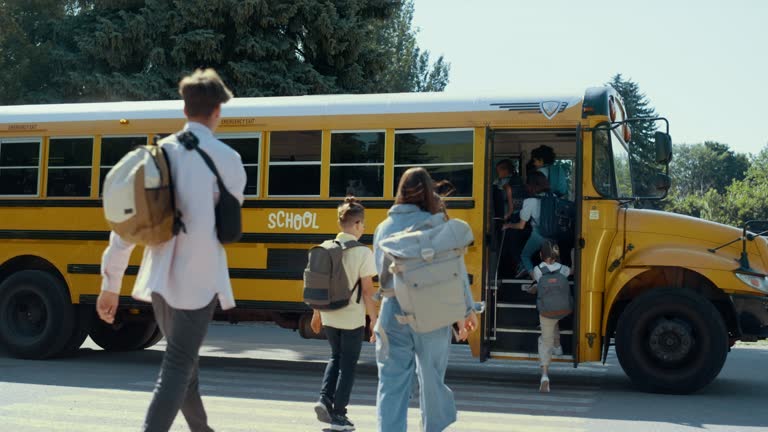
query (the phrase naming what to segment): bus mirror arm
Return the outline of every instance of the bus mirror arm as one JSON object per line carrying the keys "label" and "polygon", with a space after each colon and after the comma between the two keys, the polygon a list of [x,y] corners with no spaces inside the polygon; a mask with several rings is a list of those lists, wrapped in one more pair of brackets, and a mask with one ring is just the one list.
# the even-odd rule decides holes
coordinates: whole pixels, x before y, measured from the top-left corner
{"label": "bus mirror arm", "polygon": [[731,245],[739,241],[742,241],[742,250],[738,260],[739,266],[738,270],[749,272],[752,272],[746,248],[747,241],[752,241],[756,238],[768,234],[768,229],[756,234],[747,231],[751,226],[760,223],[767,223],[768,221],[751,220],[744,224],[742,236],[715,248],[708,249],[709,252],[714,253],[723,248]]}

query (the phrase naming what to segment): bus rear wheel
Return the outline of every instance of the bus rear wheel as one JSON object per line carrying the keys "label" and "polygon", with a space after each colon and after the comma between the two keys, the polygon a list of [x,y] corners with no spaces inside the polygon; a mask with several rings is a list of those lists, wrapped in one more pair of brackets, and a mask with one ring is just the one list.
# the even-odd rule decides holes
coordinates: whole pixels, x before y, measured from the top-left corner
{"label": "bus rear wheel", "polygon": [[690,291],[679,289],[657,289],[644,294],[630,303],[620,317],[616,332],[616,351],[620,364],[635,386],[645,391],[657,393],[686,394],[696,392],[713,381],[720,371],[726,359],[728,347],[728,333],[721,317],[716,308],[706,299]]}
{"label": "bus rear wheel", "polygon": [[65,285],[61,280],[46,272],[35,270],[24,270],[11,275],[0,286],[0,340],[12,356],[28,359],[43,359],[58,355],[72,339],[75,331],[75,312]]}
{"label": "bus rear wheel", "polygon": [[157,343],[160,339],[158,336],[159,330],[155,320],[131,321],[127,321],[112,325],[104,322],[95,315],[91,320],[88,333],[92,340],[99,346],[107,351],[132,351],[141,350]]}

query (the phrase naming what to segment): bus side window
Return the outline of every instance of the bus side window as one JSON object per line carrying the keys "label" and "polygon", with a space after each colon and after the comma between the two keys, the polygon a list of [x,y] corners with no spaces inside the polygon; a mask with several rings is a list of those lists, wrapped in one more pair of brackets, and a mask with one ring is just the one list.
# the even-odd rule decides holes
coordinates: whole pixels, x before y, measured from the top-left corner
{"label": "bus side window", "polygon": [[52,197],[90,197],[92,164],[93,140],[92,136],[83,138],[51,138],[49,146],[48,167],[47,196]]}
{"label": "bus side window", "polygon": [[38,137],[34,139],[0,139],[0,196],[39,196],[39,181],[41,141]]}
{"label": "bus side window", "polygon": [[396,132],[395,141],[395,163],[394,188],[396,189],[403,173],[411,167],[423,167],[428,170],[432,177],[436,181],[446,180],[451,182],[456,189],[452,196],[463,197],[472,197],[473,180],[474,134],[473,129],[450,129],[446,130],[404,130]]}
{"label": "bus side window", "polygon": [[259,184],[260,138],[260,134],[256,134],[237,136],[227,136],[219,137],[220,140],[228,145],[240,154],[242,162],[246,172],[247,177],[247,181],[244,193],[246,197],[254,197],[259,195]]}
{"label": "bus side window", "polygon": [[321,179],[321,154],[322,132],[318,131],[283,131],[270,133],[269,155],[269,172],[268,195],[273,196],[319,196]]}
{"label": "bus side window", "polygon": [[330,197],[344,197],[350,195],[361,197],[383,197],[385,131],[333,131],[331,138]]}

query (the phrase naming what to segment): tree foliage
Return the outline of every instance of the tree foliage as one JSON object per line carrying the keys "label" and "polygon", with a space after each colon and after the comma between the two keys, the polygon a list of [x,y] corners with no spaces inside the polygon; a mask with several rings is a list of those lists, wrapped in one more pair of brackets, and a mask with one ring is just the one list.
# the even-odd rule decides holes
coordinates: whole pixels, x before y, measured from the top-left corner
{"label": "tree foliage", "polygon": [[414,10],[413,0],[407,0],[391,20],[384,23],[378,33],[381,39],[378,45],[384,49],[384,57],[390,60],[382,73],[379,91],[385,92],[436,91],[443,91],[447,85],[450,67],[442,55],[432,64],[430,60],[430,51],[421,51],[416,40],[417,31],[412,25]]}
{"label": "tree foliage", "polygon": [[711,189],[715,189],[719,193],[723,193],[734,180],[743,180],[750,163],[749,158],[744,154],[735,153],[727,144],[711,141],[707,141],[702,144],[686,145],[674,145],[674,157],[670,168],[673,180],[673,189],[677,196],[702,195]]}
{"label": "tree foliage", "polygon": [[[716,184],[712,184],[706,189],[698,189],[688,190],[684,188],[678,188],[666,204],[665,210],[689,215],[730,225],[739,226],[750,220],[768,220],[768,161],[768,145],[762,151],[747,162],[748,168],[739,175],[736,171],[725,173],[721,179],[715,179],[727,184],[719,191]],[[694,146],[680,146],[684,151],[682,157],[686,157],[686,153],[692,153],[691,148],[700,149],[703,145]],[[694,171],[692,177],[707,177],[706,172]],[[734,158],[738,160],[748,158],[744,155],[738,153]],[[695,187],[700,186],[694,182]]]}
{"label": "tree foliage", "polygon": [[125,100],[176,99],[176,85],[181,76],[198,67],[214,67],[238,96],[261,96],[442,90],[448,82],[448,64],[441,58],[431,65],[428,54],[418,47],[412,27],[413,3],[388,0],[10,0],[2,3],[0,46],[1,81],[13,84],[13,89],[0,87],[1,104]]}
{"label": "tree foliage", "polygon": [[[768,145],[758,155],[750,156],[732,151],[727,144],[711,141],[698,144],[674,144],[673,158],[670,168],[672,187],[664,203],[644,202],[640,206],[657,208],[736,226],[740,226],[748,220],[768,220]],[[655,160],[655,140],[656,124],[652,122],[633,122],[632,127],[632,139],[630,145],[630,164],[633,189],[637,195],[643,195],[643,183],[654,177],[660,167],[648,162]],[[638,84],[618,73],[609,82],[623,98],[628,118],[656,117],[656,112],[645,94],[641,92]],[[616,165],[617,172],[626,172],[626,166]]]}

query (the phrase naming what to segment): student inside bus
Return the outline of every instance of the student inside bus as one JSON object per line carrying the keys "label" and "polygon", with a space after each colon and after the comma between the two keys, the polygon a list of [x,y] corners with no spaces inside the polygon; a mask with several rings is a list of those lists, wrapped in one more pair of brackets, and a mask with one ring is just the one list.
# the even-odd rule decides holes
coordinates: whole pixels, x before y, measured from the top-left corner
{"label": "student inside bus", "polygon": [[531,160],[533,165],[537,170],[545,175],[549,182],[551,191],[560,197],[568,197],[568,191],[566,174],[562,168],[555,164],[556,155],[552,147],[542,145],[531,151]]}
{"label": "student inside bus", "polygon": [[500,255],[499,263],[507,263],[498,269],[499,277],[504,278],[514,276],[512,273],[516,266],[507,264],[519,261],[520,253],[528,232],[517,230],[502,231],[503,223],[514,222],[518,220],[523,201],[526,197],[526,187],[521,177],[517,172],[511,159],[504,159],[496,163],[496,169],[498,178],[493,182],[491,190],[492,208],[494,223],[494,239],[497,243],[492,246]]}
{"label": "student inside bus", "polygon": [[524,200],[522,208],[519,215],[520,219],[518,222],[504,224],[503,229],[522,230],[530,224],[531,232],[522,249],[520,259],[521,266],[518,268],[517,277],[523,277],[527,275],[533,280],[533,270],[534,266],[532,256],[539,251],[545,239],[538,231],[538,221],[540,217],[541,205],[540,197],[550,190],[550,185],[545,175],[540,172],[535,172],[528,176],[528,190],[531,195],[531,197]]}

